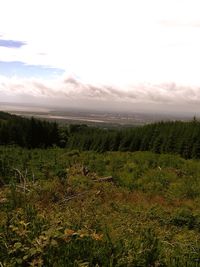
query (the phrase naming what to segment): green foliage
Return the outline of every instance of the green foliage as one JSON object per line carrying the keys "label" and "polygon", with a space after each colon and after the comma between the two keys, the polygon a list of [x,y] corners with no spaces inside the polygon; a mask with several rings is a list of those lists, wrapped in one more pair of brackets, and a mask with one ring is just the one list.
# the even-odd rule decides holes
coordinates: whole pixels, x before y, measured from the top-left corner
{"label": "green foliage", "polygon": [[171,221],[174,225],[179,226],[186,226],[190,228],[193,228],[195,224],[195,217],[192,213],[191,210],[187,209],[182,209],[177,211],[176,212],[174,217],[173,217]]}
{"label": "green foliage", "polygon": [[157,153],[169,153],[178,154],[187,159],[192,158],[199,158],[200,154],[200,144],[199,140],[200,130],[200,122],[196,120],[188,122],[174,121],[176,122],[160,122],[139,127],[112,129],[107,129],[76,124],[67,126],[61,125],[58,126],[57,123],[39,120],[34,118],[28,119],[2,112],[0,114],[0,145],[17,145],[28,148],[43,148],[52,147],[56,145],[63,148],[67,148],[71,150],[104,152],[109,151],[151,151]]}
{"label": "green foliage", "polygon": [[22,147],[33,148],[39,147],[44,148],[59,144],[60,137],[59,132],[58,126],[56,122],[51,123],[47,121],[42,121],[34,118],[28,119],[2,112],[0,114],[0,145],[18,145]]}
{"label": "green foliage", "polygon": [[[200,164],[198,160],[186,160],[176,155],[164,154],[156,154],[152,152],[107,152],[103,153],[63,149],[56,147],[48,149],[37,149],[29,150],[11,146],[7,147],[1,146],[0,151],[0,174],[3,182],[0,189],[0,265],[5,266],[125,266],[175,266],[197,266],[200,255]],[[112,176],[112,181],[99,181],[99,179]]]}

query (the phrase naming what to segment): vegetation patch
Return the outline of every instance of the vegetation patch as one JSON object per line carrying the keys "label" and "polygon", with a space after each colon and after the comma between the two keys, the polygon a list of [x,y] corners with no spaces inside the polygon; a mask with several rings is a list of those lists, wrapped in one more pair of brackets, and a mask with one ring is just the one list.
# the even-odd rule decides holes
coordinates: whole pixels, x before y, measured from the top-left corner
{"label": "vegetation patch", "polygon": [[0,195],[0,266],[198,266],[200,246],[200,179],[199,174],[200,162],[195,160],[186,160],[178,156],[157,154],[150,152],[108,152],[102,153],[73,151],[66,149],[56,148],[27,150],[19,147],[4,146],[0,148],[0,178],[1,182]]}

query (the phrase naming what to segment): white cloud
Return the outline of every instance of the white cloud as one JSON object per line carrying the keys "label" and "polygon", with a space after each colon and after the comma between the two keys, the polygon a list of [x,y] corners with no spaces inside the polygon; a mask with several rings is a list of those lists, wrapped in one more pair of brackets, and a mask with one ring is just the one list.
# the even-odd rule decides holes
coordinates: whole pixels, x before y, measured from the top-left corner
{"label": "white cloud", "polygon": [[[47,65],[63,69],[77,74],[87,81],[121,85],[136,82],[173,82],[200,84],[198,69],[200,58],[199,46],[200,42],[200,28],[194,26],[200,24],[199,13],[200,3],[196,0],[111,0],[50,0],[28,0],[0,0],[1,7],[0,16],[1,34],[6,38],[24,41],[28,44],[17,51],[0,47],[0,61],[22,61],[28,64]],[[174,27],[165,27],[172,24]],[[173,25],[182,25],[177,28]]]}
{"label": "white cloud", "polygon": [[[0,12],[0,32],[1,38],[26,42],[28,44],[18,49],[0,47],[0,61],[19,61],[33,65],[42,65],[65,69],[66,75],[55,80],[29,79],[16,77],[8,78],[0,76],[0,101],[12,99],[19,101],[39,101],[43,103],[48,101],[52,103],[65,105],[74,102],[87,106],[89,100],[100,106],[106,103],[129,103],[134,105],[143,103],[145,107],[158,104],[160,109],[172,106],[181,106],[182,110],[189,106],[194,111],[200,103],[200,77],[199,73],[200,51],[200,20],[199,16],[200,4],[199,0],[83,0],[17,0],[0,0],[1,7]],[[79,79],[69,76],[70,72],[76,74]]]}

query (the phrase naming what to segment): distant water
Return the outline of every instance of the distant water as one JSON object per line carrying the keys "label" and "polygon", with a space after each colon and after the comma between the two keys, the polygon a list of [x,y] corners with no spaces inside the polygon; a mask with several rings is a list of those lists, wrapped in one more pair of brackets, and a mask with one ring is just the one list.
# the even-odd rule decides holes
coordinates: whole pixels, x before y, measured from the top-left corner
{"label": "distant water", "polygon": [[79,118],[77,115],[77,117],[73,116],[75,117],[71,116],[64,116],[48,115],[46,116],[42,115],[38,115],[38,116],[47,118],[52,119],[56,119],[71,120],[85,121],[90,122],[98,122],[103,123],[106,121],[94,119],[83,118]]}

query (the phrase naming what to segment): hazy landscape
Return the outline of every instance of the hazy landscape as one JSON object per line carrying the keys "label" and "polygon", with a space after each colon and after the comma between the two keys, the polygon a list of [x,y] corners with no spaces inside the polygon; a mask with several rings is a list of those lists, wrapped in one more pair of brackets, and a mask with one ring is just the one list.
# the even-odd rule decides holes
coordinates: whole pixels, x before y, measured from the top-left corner
{"label": "hazy landscape", "polygon": [[34,106],[28,106],[24,104],[19,105],[7,103],[0,103],[0,110],[9,112],[13,114],[20,115],[26,117],[32,117],[43,119],[47,119],[52,121],[56,121],[60,123],[77,123],[90,125],[94,126],[95,125],[102,127],[113,127],[122,126],[126,127],[142,125],[159,121],[173,121],[178,120],[185,121],[192,120],[195,115],[197,119],[199,117],[194,113],[184,113],[186,114],[178,113],[170,113],[138,112],[132,112],[102,111],[90,109],[66,108]]}
{"label": "hazy landscape", "polygon": [[200,267],[200,76],[199,72],[200,52],[200,0],[50,0],[2,0],[0,12],[0,267]]}

